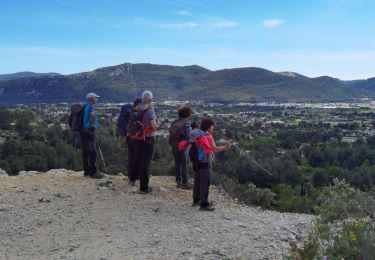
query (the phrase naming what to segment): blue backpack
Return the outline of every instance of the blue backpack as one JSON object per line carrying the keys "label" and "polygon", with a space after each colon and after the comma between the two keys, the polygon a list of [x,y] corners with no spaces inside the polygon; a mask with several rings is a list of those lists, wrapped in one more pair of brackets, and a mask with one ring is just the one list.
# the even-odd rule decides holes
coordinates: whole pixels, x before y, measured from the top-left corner
{"label": "blue backpack", "polygon": [[133,105],[131,104],[126,104],[121,107],[120,115],[117,119],[117,129],[116,134],[117,132],[117,137],[122,136],[126,137],[128,133],[128,124],[133,113]]}
{"label": "blue backpack", "polygon": [[197,171],[199,167],[199,163],[204,159],[204,153],[203,148],[197,145],[197,139],[201,138],[205,136],[205,132],[201,130],[197,129],[194,129],[191,134],[190,139],[192,145],[189,151],[190,162],[191,160],[193,167],[194,172],[195,171]]}

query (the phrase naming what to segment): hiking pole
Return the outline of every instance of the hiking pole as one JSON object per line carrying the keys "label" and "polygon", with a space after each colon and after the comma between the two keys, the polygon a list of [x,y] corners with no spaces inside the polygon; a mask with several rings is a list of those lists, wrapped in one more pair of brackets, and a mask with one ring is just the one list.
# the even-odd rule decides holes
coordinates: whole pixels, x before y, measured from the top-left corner
{"label": "hiking pole", "polygon": [[101,158],[103,164],[106,172],[108,174],[107,168],[105,163],[104,159],[100,146],[98,146],[98,148]]}
{"label": "hiking pole", "polygon": [[268,171],[260,164],[255,160],[249,156],[249,155],[239,148],[238,147],[238,146],[233,143],[232,146],[234,150],[234,151],[238,151],[240,156],[243,156],[250,160],[256,165],[260,168],[266,173],[270,176],[273,176],[273,174]]}

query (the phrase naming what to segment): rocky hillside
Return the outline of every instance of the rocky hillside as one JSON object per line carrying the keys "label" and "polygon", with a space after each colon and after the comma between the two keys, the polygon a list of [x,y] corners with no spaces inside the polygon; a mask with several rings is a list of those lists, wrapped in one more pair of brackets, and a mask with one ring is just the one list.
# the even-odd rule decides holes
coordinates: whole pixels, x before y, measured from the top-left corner
{"label": "rocky hillside", "polygon": [[6,74],[0,75],[0,81],[5,80],[17,79],[24,78],[35,78],[49,76],[57,76],[61,74],[55,73],[38,73],[30,72],[24,71],[26,72],[21,72],[9,74]]}
{"label": "rocky hillside", "polygon": [[[260,68],[243,68],[212,71],[196,65],[183,67],[175,66],[147,64],[134,64],[126,63],[120,65],[102,68],[89,72],[67,75],[48,74],[36,77],[11,78],[7,80],[0,80],[0,103],[6,104],[27,103],[46,103],[69,102],[80,100],[89,92],[95,91],[102,96],[102,102],[122,102],[132,100],[144,90],[148,89],[154,92],[156,99],[161,100],[201,100],[222,102],[239,101],[251,102],[270,101],[279,101],[283,102],[292,101],[307,102],[340,101],[371,96],[375,96],[375,90],[369,90],[329,77],[310,78],[293,72],[287,72],[277,73]],[[360,80],[358,84],[363,84]]]}
{"label": "rocky hillside", "polygon": [[52,170],[47,173],[21,172],[19,176],[7,176],[1,173],[0,182],[0,259],[229,259],[280,259],[288,253],[289,241],[301,241],[306,234],[312,217],[308,215],[293,214],[265,211],[255,208],[242,206],[215,187],[211,187],[211,198],[218,209],[214,212],[203,212],[191,206],[191,192],[176,189],[172,177],[151,177],[151,185],[156,190],[151,194],[142,195],[137,193],[135,188],[129,186],[122,176],[107,177],[103,180],[94,180],[83,177],[81,173],[64,170]]}

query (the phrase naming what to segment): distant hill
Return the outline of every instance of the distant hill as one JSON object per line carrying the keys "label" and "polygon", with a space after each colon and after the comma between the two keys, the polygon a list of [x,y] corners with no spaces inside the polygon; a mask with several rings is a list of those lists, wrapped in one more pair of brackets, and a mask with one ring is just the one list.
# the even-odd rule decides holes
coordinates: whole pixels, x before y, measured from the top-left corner
{"label": "distant hill", "polygon": [[17,72],[19,73],[6,74],[0,75],[0,81],[3,80],[7,80],[23,78],[28,77],[39,77],[48,76],[52,76],[61,75],[57,73],[43,73],[25,72]]}
{"label": "distant hill", "polygon": [[231,102],[246,101],[259,102],[263,101],[298,102],[342,101],[375,96],[375,88],[367,89],[364,81],[359,81],[351,84],[337,79],[325,76],[316,78],[311,78],[292,72],[285,72],[277,73],[260,68],[241,68],[212,71],[199,66],[176,66],[145,64],[134,64],[127,63],[115,66],[100,68],[93,71],[68,75],[50,74],[34,76],[30,74],[23,77],[14,77],[10,79],[0,81],[0,104],[27,103],[41,103],[70,102],[80,100],[89,92],[93,91],[102,96],[102,102],[122,102],[132,100],[146,89],[153,91],[156,99],[161,100],[173,99],[178,100],[203,100],[215,102]]}
{"label": "distant hill", "polygon": [[363,80],[351,81],[347,83],[352,89],[358,90],[369,91],[371,92],[375,91],[375,76],[374,78],[370,78],[366,80]]}

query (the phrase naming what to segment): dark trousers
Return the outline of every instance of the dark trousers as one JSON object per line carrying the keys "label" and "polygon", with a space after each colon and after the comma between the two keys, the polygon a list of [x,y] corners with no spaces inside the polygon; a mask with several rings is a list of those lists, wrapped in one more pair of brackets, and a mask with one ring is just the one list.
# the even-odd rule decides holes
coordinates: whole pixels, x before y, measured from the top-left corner
{"label": "dark trousers", "polygon": [[203,207],[208,206],[208,202],[209,188],[211,179],[212,171],[212,166],[210,162],[209,164],[207,164],[203,167],[194,172],[194,177],[193,196],[193,200],[196,201],[200,201],[200,205]]}
{"label": "dark trousers", "polygon": [[135,140],[129,139],[128,141],[129,153],[131,149],[132,151],[131,159],[135,159],[128,164],[128,171],[130,171],[129,179],[136,178],[139,174],[140,184],[140,190],[147,190],[149,182],[149,171],[154,149],[154,137],[146,137],[146,140]]}
{"label": "dark trousers", "polygon": [[138,140],[134,140],[127,138],[126,143],[126,144],[128,148],[128,175],[129,180],[134,181],[135,181],[140,178],[139,177],[140,154],[140,152],[138,151],[142,141]]}
{"label": "dark trousers", "polygon": [[174,154],[175,168],[175,174],[176,182],[181,183],[181,181],[182,179],[182,183],[187,183],[188,168],[187,167],[187,160],[186,155],[184,151],[179,151],[178,149],[172,148],[173,156]]}
{"label": "dark trousers", "polygon": [[80,135],[82,153],[82,157],[83,167],[85,175],[92,175],[96,174],[97,169],[96,166],[96,161],[97,153],[95,141],[95,136],[94,132],[90,132],[88,131],[86,132],[81,132]]}

